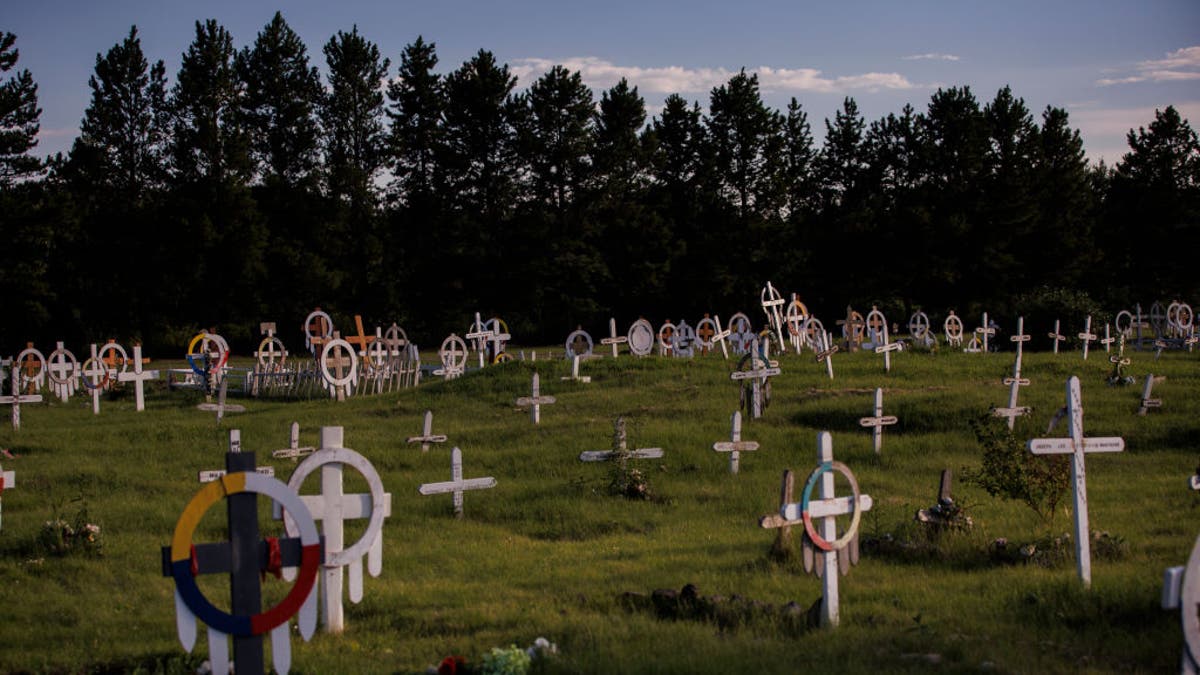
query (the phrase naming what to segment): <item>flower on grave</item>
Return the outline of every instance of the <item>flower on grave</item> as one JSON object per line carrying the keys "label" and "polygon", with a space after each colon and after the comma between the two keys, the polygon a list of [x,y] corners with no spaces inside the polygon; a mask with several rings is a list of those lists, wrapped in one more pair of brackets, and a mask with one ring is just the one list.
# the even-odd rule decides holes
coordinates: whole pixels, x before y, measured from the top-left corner
{"label": "flower on grave", "polygon": [[72,520],[68,520],[65,513],[61,512],[61,503],[54,508],[55,518],[45,521],[38,534],[37,543],[47,553],[60,556],[75,552],[82,552],[93,555],[100,555],[102,551],[101,531],[99,526],[89,522],[86,504],[82,504]]}
{"label": "flower on grave", "polygon": [[558,653],[557,646],[553,643],[543,637],[538,637],[530,647],[525,650],[531,659],[544,658]]}
{"label": "flower on grave", "polygon": [[513,644],[505,648],[496,647],[483,657],[478,672],[490,675],[524,675],[529,672],[533,660],[527,652]]}
{"label": "flower on grave", "polygon": [[443,659],[435,671],[439,675],[461,675],[467,672],[465,658],[457,655],[452,655]]}

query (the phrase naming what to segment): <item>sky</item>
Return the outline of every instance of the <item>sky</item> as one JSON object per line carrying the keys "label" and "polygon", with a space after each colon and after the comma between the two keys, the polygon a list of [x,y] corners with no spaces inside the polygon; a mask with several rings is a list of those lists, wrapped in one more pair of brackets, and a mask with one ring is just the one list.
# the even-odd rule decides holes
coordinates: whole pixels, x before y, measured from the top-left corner
{"label": "sky", "polygon": [[1007,84],[1038,119],[1047,105],[1066,109],[1090,159],[1115,164],[1128,149],[1126,133],[1152,123],[1155,110],[1171,105],[1200,130],[1200,0],[903,0],[839,2],[801,0],[573,1],[335,0],[264,3],[258,0],[187,2],[176,0],[7,0],[0,10],[0,30],[15,33],[20,56],[17,69],[29,69],[38,85],[42,117],[37,155],[68,151],[91,96],[87,83],[97,60],[137,25],[147,59],[164,61],[172,84],[183,53],[194,38],[196,20],[215,19],[230,31],[238,48],[248,46],[277,9],[307,44],[311,62],[325,73],[324,45],[335,33],[355,27],[391,60],[390,75],[395,75],[402,49],[420,36],[436,45],[440,72],[448,73],[485,48],[513,70],[521,90],[556,63],[580,72],[597,96],[624,76],[641,92],[651,116],[660,112],[665,97],[676,92],[707,110],[710,91],[743,68],[758,74],[764,102],[781,111],[794,96],[807,112],[818,142],[846,96],[854,98],[868,123],[910,105],[923,112],[938,87],[968,86],[983,106]]}

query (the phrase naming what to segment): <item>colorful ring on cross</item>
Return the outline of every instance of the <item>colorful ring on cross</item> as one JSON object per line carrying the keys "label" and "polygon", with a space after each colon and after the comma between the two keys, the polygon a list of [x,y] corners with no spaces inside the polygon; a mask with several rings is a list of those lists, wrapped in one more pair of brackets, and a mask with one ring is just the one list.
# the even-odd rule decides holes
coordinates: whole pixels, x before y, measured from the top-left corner
{"label": "colorful ring on cross", "polygon": [[[298,612],[314,588],[321,559],[321,546],[315,523],[303,501],[283,483],[271,477],[251,472],[237,472],[226,475],[202,488],[186,506],[175,527],[171,549],[171,569],[178,593],[191,612],[212,629],[234,636],[251,636],[263,634],[282,624]],[[246,492],[263,494],[280,503],[294,518],[300,532],[301,546],[301,563],[298,577],[291,590],[281,602],[270,609],[251,616],[239,616],[222,611],[210,603],[200,590],[192,571],[191,547],[193,533],[207,510],[226,496]]]}
{"label": "colorful ring on cross", "polygon": [[79,370],[79,364],[76,358],[72,352],[64,347],[59,347],[55,351],[51,352],[47,360],[47,364],[54,363],[55,356],[60,356],[62,360],[68,360],[71,364],[71,376],[61,377],[56,373],[55,369],[51,368],[47,365],[48,376],[52,383],[60,386],[66,385],[72,381]]}
{"label": "colorful ring on cross", "polygon": [[[801,517],[804,523],[805,530],[813,544],[823,551],[833,551],[845,548],[855,536],[860,523],[862,511],[859,507],[860,493],[856,478],[846,465],[838,461],[822,462],[809,476],[804,488],[801,503]],[[850,525],[841,537],[829,542],[817,533],[813,525],[809,509],[810,500],[812,491],[818,479],[826,472],[837,471],[847,478],[852,492],[852,519]]]}
{"label": "colorful ring on cross", "polygon": [[499,352],[493,360],[493,364],[498,364],[505,363],[509,362],[513,360],[512,356],[506,352]]}
{"label": "colorful ring on cross", "polygon": [[213,334],[205,332],[201,332],[194,337],[189,344],[186,356],[186,359],[194,373],[201,377],[207,378],[211,369],[197,366],[196,358],[205,354],[193,352],[195,346],[205,340],[210,340],[217,344],[218,362],[212,369],[218,372],[225,367],[229,357],[228,349],[222,349],[222,340],[217,336]]}
{"label": "colorful ring on cross", "polygon": [[[111,377],[112,371],[105,367],[103,368],[104,376],[98,383],[94,384],[90,383],[90,377],[86,375],[81,378],[84,386],[89,391],[106,388],[111,381]],[[82,365],[81,372],[86,373],[89,369],[89,364],[99,363],[103,367],[103,362],[97,357],[89,357]]]}

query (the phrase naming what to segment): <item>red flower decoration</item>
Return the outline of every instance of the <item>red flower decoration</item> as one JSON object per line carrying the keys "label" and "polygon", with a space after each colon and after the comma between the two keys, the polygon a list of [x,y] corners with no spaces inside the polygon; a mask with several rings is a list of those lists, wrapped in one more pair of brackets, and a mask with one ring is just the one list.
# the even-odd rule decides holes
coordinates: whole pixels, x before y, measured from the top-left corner
{"label": "red flower decoration", "polygon": [[440,664],[438,668],[438,675],[458,675],[465,672],[465,659],[461,656],[447,656]]}

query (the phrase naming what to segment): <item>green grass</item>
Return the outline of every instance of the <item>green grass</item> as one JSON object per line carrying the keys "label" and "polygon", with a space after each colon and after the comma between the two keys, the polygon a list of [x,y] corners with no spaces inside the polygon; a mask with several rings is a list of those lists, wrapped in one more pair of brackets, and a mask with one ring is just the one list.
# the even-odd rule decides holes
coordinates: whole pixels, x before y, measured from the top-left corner
{"label": "green grass", "polygon": [[[393,497],[393,514],[384,527],[384,574],[366,579],[363,603],[346,603],[347,631],[293,642],[293,672],[419,672],[453,653],[475,661],[492,648],[547,637],[560,648],[551,669],[567,672],[691,672],[907,671],[992,669],[999,672],[1164,672],[1176,669],[1182,644],[1178,614],[1158,608],[1163,568],[1184,564],[1196,535],[1200,498],[1185,487],[1200,452],[1200,355],[1132,353],[1136,386],[1108,388],[1105,354],[1026,354],[1021,404],[1034,406],[1033,415],[1016,423],[1018,436],[1039,436],[1064,400],[1064,381],[1073,373],[1082,379],[1087,435],[1123,435],[1127,452],[1087,458],[1091,526],[1125,539],[1129,550],[1116,560],[1093,559],[1093,589],[1081,589],[1072,559],[1051,568],[994,562],[988,548],[997,536],[1023,543],[1073,530],[1068,510],[1043,524],[1022,504],[997,500],[958,479],[962,469],[981,463],[969,420],[1006,400],[1012,355],[939,352],[895,354],[890,375],[877,354],[837,354],[834,381],[810,357],[784,356],[766,416],[744,422],[743,438],[759,441],[762,449],[742,455],[740,475],[728,474],[726,455],[710,451],[712,442],[726,439],[739,390],[727,377],[733,364],[712,356],[689,361],[624,356],[584,364],[592,384],[559,381],[570,370],[567,362],[514,363],[396,393],[337,402],[244,401],[248,409],[217,428],[212,414],[197,411],[198,393],[152,390],[144,413],[135,412],[131,393],[106,401],[95,418],[88,397],[23,408],[20,433],[0,423],[0,444],[21,456],[0,464],[17,472],[16,488],[4,492],[0,557],[0,672],[169,672],[194,666],[175,638],[172,581],[161,576],[159,557],[202,469],[222,468],[228,428],[241,428],[243,445],[285,480],[294,465],[269,453],[286,445],[290,422],[301,423],[301,445],[316,445],[318,426],[344,425],[345,444],[370,458]],[[780,471],[793,467],[801,484],[814,465],[817,430],[832,431],[835,457],[849,465],[876,506],[862,519],[863,536],[922,536],[911,520],[916,509],[932,505],[941,468],[955,469],[955,498],[969,507],[975,530],[906,554],[865,549],[861,563],[842,580],[841,627],[799,632],[772,614],[758,613],[733,626],[630,609],[620,594],[696,584],[703,595],[739,596],[779,606],[793,600],[806,609],[820,596],[820,584],[794,561],[774,562],[767,556],[776,533],[758,528],[758,517],[778,509]],[[579,451],[608,449],[616,415],[628,417],[630,446],[665,448],[663,460],[639,462],[659,499],[640,503],[605,494],[610,466],[577,462]],[[46,556],[36,545],[39,528],[60,501],[70,516],[80,496],[103,529],[103,556]],[[465,477],[495,476],[497,488],[466,494],[465,520],[453,519],[450,495],[421,497],[417,485],[449,479],[449,445],[463,448]],[[870,414],[876,386],[885,387],[884,410],[901,420],[886,430],[880,457],[857,419]],[[513,402],[527,393],[534,366],[557,403],[544,407],[538,428]],[[404,439],[419,432],[424,410],[434,410],[434,430],[451,438],[425,454]],[[1139,418],[1140,378],[1148,371],[1168,376],[1155,390],[1164,407]],[[222,539],[223,508],[212,509],[196,538]],[[219,607],[228,593],[222,580],[205,578],[202,585]],[[280,598],[289,585],[270,580],[267,600]],[[263,530],[279,531],[261,500]],[[355,475],[346,490],[366,490]]]}

